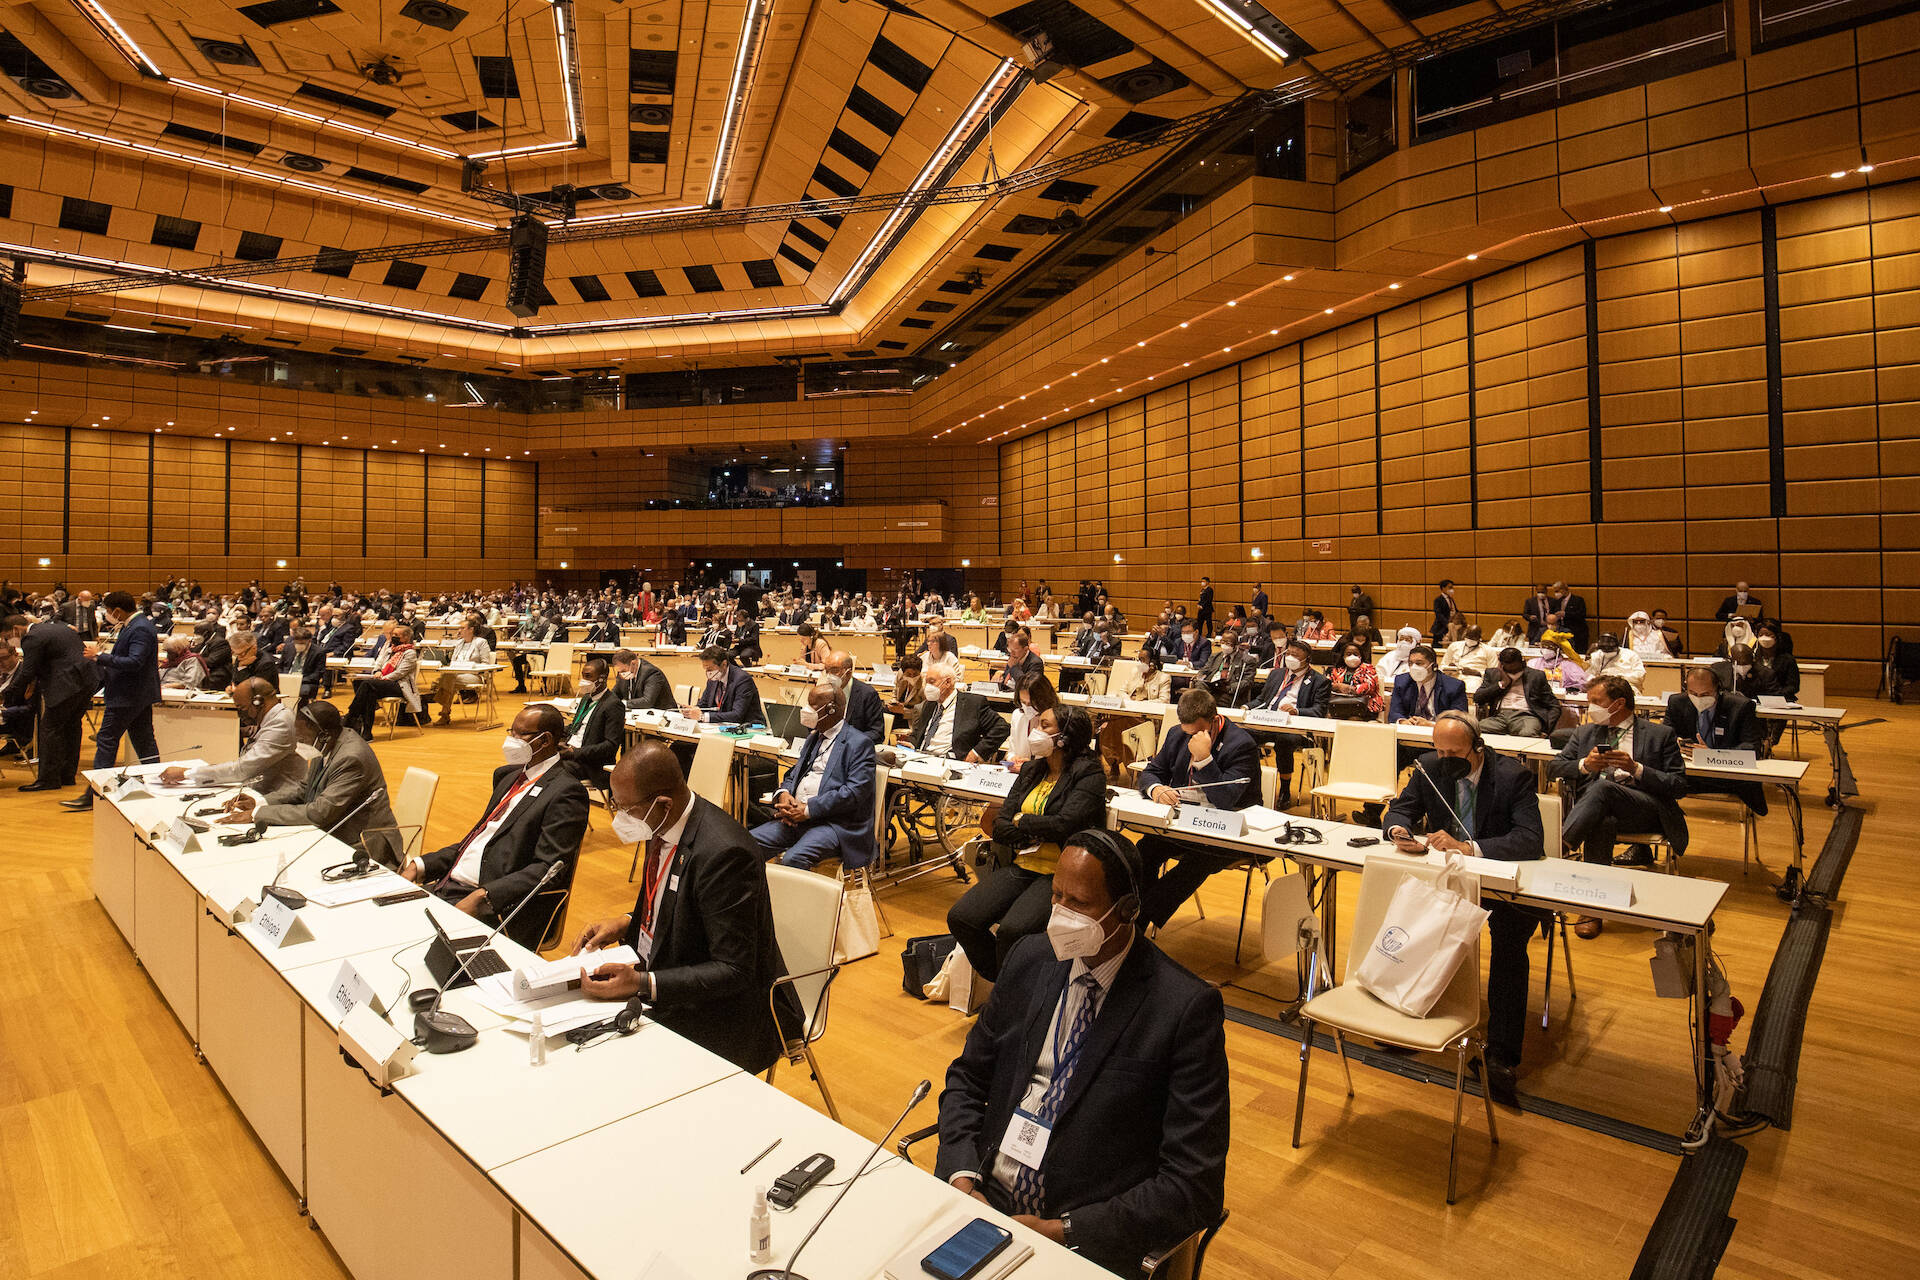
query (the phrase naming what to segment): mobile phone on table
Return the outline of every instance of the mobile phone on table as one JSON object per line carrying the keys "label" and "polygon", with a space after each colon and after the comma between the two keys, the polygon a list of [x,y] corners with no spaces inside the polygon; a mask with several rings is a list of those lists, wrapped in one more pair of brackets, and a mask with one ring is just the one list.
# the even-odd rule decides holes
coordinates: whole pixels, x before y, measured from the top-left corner
{"label": "mobile phone on table", "polygon": [[1012,1240],[1011,1232],[984,1219],[976,1218],[961,1228],[921,1261],[922,1270],[939,1280],[971,1280],[994,1258],[1007,1248]]}

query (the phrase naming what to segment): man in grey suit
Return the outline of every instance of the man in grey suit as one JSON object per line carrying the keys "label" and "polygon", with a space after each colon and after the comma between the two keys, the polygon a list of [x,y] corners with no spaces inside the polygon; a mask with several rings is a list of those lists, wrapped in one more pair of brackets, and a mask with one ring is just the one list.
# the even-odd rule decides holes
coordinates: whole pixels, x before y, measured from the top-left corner
{"label": "man in grey suit", "polygon": [[280,699],[277,686],[259,678],[250,678],[235,687],[232,695],[243,724],[258,725],[255,735],[238,758],[223,763],[191,767],[171,766],[161,772],[160,781],[167,786],[187,782],[193,785],[250,786],[269,796],[281,788],[302,783],[307,769],[297,750],[297,737],[294,714]]}
{"label": "man in grey suit", "polygon": [[380,864],[397,869],[404,840],[389,802],[382,767],[371,747],[357,734],[345,728],[339,710],[329,702],[314,701],[295,713],[297,742],[316,751],[303,781],[286,783],[265,794],[265,802],[256,806],[253,795],[241,794],[228,802],[223,818],[235,822],[259,821],[269,825],[309,825],[327,830],[344,843],[361,845]]}

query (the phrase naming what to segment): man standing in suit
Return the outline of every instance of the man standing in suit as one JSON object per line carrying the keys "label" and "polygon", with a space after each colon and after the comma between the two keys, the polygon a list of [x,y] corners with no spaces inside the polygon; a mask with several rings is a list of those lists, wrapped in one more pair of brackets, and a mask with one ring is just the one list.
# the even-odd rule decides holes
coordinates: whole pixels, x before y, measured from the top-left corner
{"label": "man standing in suit", "polygon": [[1351,586],[1350,600],[1347,608],[1349,615],[1349,632],[1359,628],[1361,616],[1371,617],[1375,611],[1374,599],[1357,583]]}
{"label": "man standing in suit", "polygon": [[952,670],[943,664],[928,664],[924,678],[924,698],[918,710],[912,738],[914,749],[934,755],[977,763],[992,756],[1004,744],[1009,732],[1008,722],[981,698],[958,693]]}
{"label": "man standing in suit", "polygon": [[608,688],[608,663],[599,656],[583,661],[580,680],[576,688],[577,704],[567,728],[560,755],[566,769],[589,788],[604,789],[608,786],[606,767],[616,762],[625,743],[625,706]]}
{"label": "man standing in suit", "polygon": [[1214,633],[1213,607],[1214,603],[1214,590],[1209,577],[1201,576],[1197,602],[1195,620],[1196,624],[1204,635],[1210,638]]}
{"label": "man standing in suit", "polygon": [[1724,623],[1737,615],[1753,618],[1764,616],[1764,608],[1758,596],[1750,592],[1748,582],[1740,581],[1735,584],[1734,593],[1723,599],[1715,615],[1717,621]]}
{"label": "man standing in suit", "polygon": [[98,640],[100,631],[97,611],[92,593],[82,589],[73,599],[64,603],[60,609],[60,615],[76,632],[85,643]]}
{"label": "man standing in suit", "polygon": [[1561,707],[1548,679],[1542,671],[1528,666],[1520,649],[1509,647],[1500,650],[1496,666],[1487,668],[1474,695],[1481,730],[1486,733],[1528,737],[1546,737],[1560,719]]}
{"label": "man standing in suit", "polygon": [[1263,583],[1255,583],[1251,597],[1251,604],[1253,612],[1256,616],[1264,616],[1268,614],[1269,598]]}
{"label": "man standing in suit", "polygon": [[1138,853],[1118,834],[1091,828],[1068,838],[1056,872],[1047,938],[1028,937],[1013,948],[978,1021],[948,1072],[940,1101],[937,1176],[1118,1275],[1135,1276],[1142,1257],[1216,1224],[1221,1218],[1231,1116],[1220,992],[1171,960],[1139,932],[1142,868]]}
{"label": "man standing in suit", "polygon": [[847,726],[845,693],[834,684],[821,683],[811,687],[800,720],[810,730],[797,759],[781,783],[772,803],[776,817],[754,828],[751,834],[765,856],[780,855],[782,864],[810,871],[823,857],[838,855],[846,869],[858,869],[874,859],[875,772],[873,739]]}
{"label": "man standing in suit", "polygon": [[400,832],[387,796],[383,770],[371,747],[357,734],[344,728],[340,711],[329,702],[315,701],[296,712],[297,742],[315,750],[304,780],[285,783],[266,793],[264,803],[257,806],[252,795],[243,793],[228,801],[223,819],[243,823],[258,821],[270,825],[309,825],[329,831],[346,845],[361,844],[380,865],[396,869],[407,834]]}
{"label": "man standing in suit", "polygon": [[[1434,726],[1434,750],[1419,757],[1406,786],[1383,817],[1382,831],[1402,852],[1415,853],[1427,848],[1504,861],[1536,860],[1545,856],[1535,777],[1526,764],[1486,748],[1481,732],[1465,710],[1442,711]],[[1543,913],[1496,899],[1482,899],[1490,913],[1491,951],[1488,980],[1488,1029],[1485,1081],[1493,1100],[1516,1109],[1515,1077],[1522,1054],[1529,978],[1528,941],[1541,922]]]}
{"label": "man standing in suit", "polygon": [[[104,711],[97,734],[93,769],[110,768],[118,758],[122,737],[129,738],[141,763],[158,762],[159,754],[153,730],[152,707],[161,700],[157,636],[150,618],[137,611],[133,597],[125,591],[112,591],[103,600],[104,609],[118,632],[110,653],[100,654],[97,643],[86,643],[83,651],[101,670]],[[62,804],[75,813],[92,809],[93,790],[87,789]]]}
{"label": "man standing in suit", "polygon": [[[1676,735],[1684,759],[1691,760],[1696,747],[1763,751],[1764,733],[1754,701],[1728,687],[1729,668],[1717,664],[1689,666],[1684,681],[1684,691],[1669,696],[1664,722]],[[1723,794],[1737,797],[1755,813],[1763,816],[1769,810],[1764,787],[1759,781],[1696,779],[1688,776],[1688,794]]]}
{"label": "man standing in suit", "polygon": [[[616,838],[646,847],[645,869],[633,911],[590,924],[579,936],[572,954],[582,957],[582,992],[595,998],[628,1000],[634,1013],[644,1011],[661,1024],[750,1073],[761,1073],[782,1059],[785,1043],[800,1036],[804,1020],[790,984],[773,985],[788,972],[778,947],[764,863],[746,831],[722,809],[692,794],[669,747],[648,740],[624,757],[612,772],[612,823]],[[640,955],[640,965],[594,964],[592,951],[624,942]],[[777,1016],[768,1009],[771,989]]]}
{"label": "man standing in suit", "polygon": [[1441,646],[1447,643],[1455,619],[1462,616],[1455,601],[1453,579],[1442,579],[1438,585],[1438,591],[1433,601],[1433,621],[1430,639],[1435,646]]}
{"label": "man standing in suit", "polygon": [[849,651],[838,650],[831,652],[824,673],[838,681],[846,697],[846,723],[878,744],[884,732],[884,707],[876,690],[854,676],[854,659]]}
{"label": "man standing in suit", "polygon": [[665,675],[658,667],[629,650],[621,649],[612,656],[616,674],[613,687],[615,697],[625,705],[637,705],[640,709],[674,710],[673,694]]}
{"label": "man standing in suit", "polygon": [[[1578,727],[1550,767],[1554,777],[1573,783],[1575,798],[1562,826],[1562,843],[1567,850],[1580,849],[1587,862],[1611,863],[1615,833],[1661,831],[1678,857],[1689,842],[1686,819],[1677,802],[1687,788],[1684,759],[1672,728],[1636,717],[1633,689],[1623,678],[1608,676],[1587,687],[1590,721]],[[1599,935],[1602,922],[1595,917],[1580,921],[1576,931],[1584,939]]]}
{"label": "man standing in suit", "polygon": [[401,874],[492,927],[515,910],[554,865],[564,868],[542,894],[554,902],[547,912],[532,904],[513,921],[507,936],[535,950],[568,891],[587,822],[589,804],[584,786],[565,769],[555,768],[566,725],[561,713],[549,704],[529,704],[516,716],[502,748],[506,764],[493,773],[491,798],[482,817],[460,842],[409,860]]}
{"label": "man standing in suit", "polygon": [[[1232,810],[1260,804],[1260,747],[1245,729],[1221,716],[1212,694],[1197,686],[1186,691],[1177,702],[1179,725],[1170,731],[1141,774],[1140,790],[1147,798],[1167,805],[1188,804]],[[1144,836],[1139,850],[1153,881],[1145,896],[1142,918],[1160,928],[1208,877],[1234,860],[1227,852],[1159,835]],[[1177,855],[1178,861],[1169,867],[1164,864]]]}
{"label": "man standing in suit", "polygon": [[36,781],[20,786],[21,791],[59,790],[72,785],[78,769],[83,720],[96,687],[94,667],[87,660],[83,641],[72,627],[57,617],[49,617],[28,628],[21,642],[22,660],[14,678],[20,688],[34,687],[39,727],[39,760]]}
{"label": "man standing in suit", "polygon": [[765,722],[765,715],[757,689],[751,677],[734,665],[731,653],[719,645],[709,645],[701,651],[700,660],[707,679],[696,705],[682,708],[682,714],[689,719],[737,725]]}

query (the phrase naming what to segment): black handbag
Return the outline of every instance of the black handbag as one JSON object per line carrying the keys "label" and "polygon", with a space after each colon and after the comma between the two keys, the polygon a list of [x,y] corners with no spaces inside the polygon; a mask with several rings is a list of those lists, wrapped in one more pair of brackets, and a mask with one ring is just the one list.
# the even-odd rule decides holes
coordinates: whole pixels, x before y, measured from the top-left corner
{"label": "black handbag", "polygon": [[903,969],[903,991],[917,999],[927,1000],[925,988],[938,975],[958,943],[952,934],[941,934],[909,939],[901,954]]}

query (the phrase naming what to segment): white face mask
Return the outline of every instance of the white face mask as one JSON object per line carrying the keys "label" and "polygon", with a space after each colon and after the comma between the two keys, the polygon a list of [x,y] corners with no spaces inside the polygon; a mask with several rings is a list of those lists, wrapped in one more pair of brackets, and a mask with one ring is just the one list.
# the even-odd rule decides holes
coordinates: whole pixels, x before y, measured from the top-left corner
{"label": "white face mask", "polygon": [[1397,655],[1404,659],[1412,647],[1413,642],[1405,638],[1401,638],[1396,641],[1396,651]]}
{"label": "white face mask", "polygon": [[508,765],[524,767],[532,761],[533,749],[530,743],[516,736],[508,735],[502,743],[502,753],[505,761]]}
{"label": "white face mask", "polygon": [[665,797],[656,797],[654,804],[649,806],[647,816],[643,818],[634,816],[625,810],[617,811],[612,815],[612,828],[616,838],[624,843],[637,844],[649,842],[654,838],[655,831],[651,821],[654,809]]}
{"label": "white face mask", "polygon": [[1637,634],[1644,634],[1649,628],[1649,623],[1645,620],[1637,620],[1632,623],[1632,630]]}
{"label": "white face mask", "polygon": [[1776,637],[1769,634],[1761,634],[1757,639],[1756,643],[1763,648],[1773,648],[1776,644]]}
{"label": "white face mask", "polygon": [[1055,748],[1052,736],[1036,728],[1027,734],[1027,749],[1029,757],[1039,759],[1049,757]]}
{"label": "white face mask", "polygon": [[1433,672],[1431,667],[1424,665],[1410,665],[1407,670],[1413,680],[1421,684],[1429,683],[1433,676]]}
{"label": "white face mask", "polygon": [[1194,643],[1196,637],[1194,633],[1183,633],[1182,638],[1183,644],[1190,645]]}
{"label": "white face mask", "polygon": [[801,709],[799,719],[802,726],[810,730],[818,728],[820,720],[820,714],[813,706],[809,705]]}
{"label": "white face mask", "polygon": [[1305,665],[1305,660],[1297,655],[1289,654],[1284,659],[1284,664],[1288,670],[1296,672],[1300,671]]}
{"label": "white face mask", "polygon": [[1612,721],[1611,708],[1605,709],[1598,706],[1590,706],[1587,716],[1587,721],[1594,724],[1605,725],[1610,725]]}
{"label": "white face mask", "polygon": [[1715,705],[1716,698],[1712,695],[1687,694],[1689,701],[1700,711],[1705,711]]}
{"label": "white face mask", "polygon": [[589,699],[597,695],[603,687],[599,682],[582,680],[579,684],[578,689],[581,697]]}
{"label": "white face mask", "polygon": [[1090,918],[1059,903],[1054,903],[1047,926],[1047,935],[1058,960],[1068,960],[1087,957],[1096,954],[1104,944],[1106,935],[1100,925],[1106,916],[1096,919]]}
{"label": "white face mask", "polygon": [[1350,652],[1345,657],[1344,661],[1346,666],[1350,668],[1357,668],[1361,663],[1361,658],[1359,654]]}

